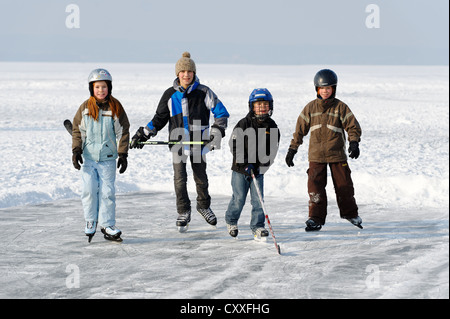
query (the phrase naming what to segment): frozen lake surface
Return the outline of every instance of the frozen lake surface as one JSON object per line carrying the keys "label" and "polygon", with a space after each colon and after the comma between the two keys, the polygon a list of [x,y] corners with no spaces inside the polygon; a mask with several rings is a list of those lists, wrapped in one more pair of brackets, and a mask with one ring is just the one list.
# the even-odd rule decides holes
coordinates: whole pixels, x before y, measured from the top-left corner
{"label": "frozen lake surface", "polygon": [[[105,241],[99,231],[89,245],[85,236],[80,196],[81,177],[71,164],[71,139],[61,124],[65,118],[72,119],[79,105],[88,98],[87,77],[92,68],[105,67],[113,75],[113,95],[121,101],[130,119],[132,134],[151,119],[162,94],[173,82],[173,64],[154,64],[0,63],[0,147],[2,151],[2,169],[0,173],[0,229],[4,237],[0,245],[0,298],[270,298],[449,298],[449,97],[448,67],[430,66],[293,66],[197,65],[199,79],[217,94],[231,114],[226,142],[235,124],[246,114],[249,94],[256,87],[267,87],[274,96],[274,118],[281,131],[280,152],[265,178],[266,205],[283,255],[278,255],[272,242],[260,243],[253,240],[249,229],[250,203],[245,206],[241,219],[239,241],[227,235],[224,216],[231,194],[231,154],[225,141],[221,150],[208,154],[208,171],[213,208],[218,218],[218,227],[214,230],[195,212],[188,234],[179,234],[175,226],[176,217],[171,156],[165,146],[147,146],[140,150],[130,150],[128,171],[117,177],[117,225],[123,232],[124,241],[120,244]],[[356,198],[364,229],[359,229],[340,219],[330,177],[328,187],[328,221],[319,233],[306,233],[304,229],[308,207],[306,184],[308,138],[300,148],[293,168],[287,168],[284,160],[298,115],[306,103],[314,98],[313,75],[323,67],[333,68],[339,76],[337,97],[349,105],[362,127],[361,157],[349,161],[355,186]],[[195,187],[189,174],[191,200],[195,202]],[[164,128],[155,139],[164,140],[168,134]]]}

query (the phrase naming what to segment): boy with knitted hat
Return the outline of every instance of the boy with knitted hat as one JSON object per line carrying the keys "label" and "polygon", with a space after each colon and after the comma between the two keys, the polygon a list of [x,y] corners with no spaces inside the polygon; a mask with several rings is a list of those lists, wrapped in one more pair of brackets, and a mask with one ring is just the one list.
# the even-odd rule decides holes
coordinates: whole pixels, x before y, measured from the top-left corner
{"label": "boy with knitted hat", "polygon": [[[174,81],[172,86],[166,90],[162,96],[153,119],[145,126],[138,129],[131,142],[130,148],[136,148],[140,149],[144,146],[143,142],[154,136],[169,123],[169,140],[178,143],[169,147],[173,155],[174,185],[176,196],[176,203],[178,215],[176,224],[181,232],[185,232],[191,219],[191,204],[187,190],[187,175],[186,164],[188,157],[190,160],[197,192],[197,203],[196,208],[209,224],[215,226],[217,222],[216,216],[210,208],[211,200],[208,189],[208,179],[206,171],[206,164],[205,155],[208,151],[220,148],[221,140],[225,135],[229,114],[226,108],[209,87],[201,84],[196,74],[197,72],[195,62],[191,59],[190,52],[184,52],[175,65],[175,73],[177,77]],[[214,124],[210,127],[210,116],[212,112],[214,119]],[[193,145],[192,142],[203,142],[202,145]]]}

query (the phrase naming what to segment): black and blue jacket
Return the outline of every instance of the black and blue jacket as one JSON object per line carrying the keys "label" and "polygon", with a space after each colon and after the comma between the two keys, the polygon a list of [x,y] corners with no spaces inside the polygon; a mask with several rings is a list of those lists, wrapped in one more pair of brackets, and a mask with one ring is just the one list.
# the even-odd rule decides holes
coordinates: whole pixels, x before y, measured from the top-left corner
{"label": "black and blue jacket", "polygon": [[210,115],[212,111],[214,118],[214,123],[212,126],[218,128],[224,137],[228,121],[229,115],[228,111],[212,90],[208,87],[201,84],[196,75],[194,82],[186,89],[179,85],[178,78],[174,80],[173,86],[165,91],[158,105],[155,116],[147,125],[148,129],[158,132],[169,122],[169,141],[209,141]]}

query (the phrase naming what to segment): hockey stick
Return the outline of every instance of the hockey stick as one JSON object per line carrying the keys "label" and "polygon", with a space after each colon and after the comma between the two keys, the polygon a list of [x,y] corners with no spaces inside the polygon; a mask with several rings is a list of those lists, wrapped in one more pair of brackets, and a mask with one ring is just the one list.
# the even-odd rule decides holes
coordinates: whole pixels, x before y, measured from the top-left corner
{"label": "hockey stick", "polygon": [[66,119],[63,123],[64,126],[70,135],[72,135],[72,128],[73,128],[72,124],[70,120]]}
{"label": "hockey stick", "polygon": [[[205,145],[209,142],[203,141],[188,141],[184,142],[184,141],[179,142],[173,141],[147,141],[145,142],[138,142],[138,144],[151,145],[175,145],[179,144],[188,145]],[[66,119],[63,124],[66,129],[71,136],[72,134],[72,128],[73,128],[72,124],[70,120]]]}
{"label": "hockey stick", "polygon": [[277,253],[281,255],[281,250],[279,245],[277,244],[275,236],[272,228],[271,223],[266,210],[262,197],[254,172],[251,169],[251,174],[258,196],[268,224],[270,232],[274,242],[275,246],[277,250]]}
{"label": "hockey stick", "polygon": [[179,144],[186,145],[204,145],[208,143],[209,142],[201,141],[147,141],[145,142],[138,142],[138,144],[151,145],[181,145]]}

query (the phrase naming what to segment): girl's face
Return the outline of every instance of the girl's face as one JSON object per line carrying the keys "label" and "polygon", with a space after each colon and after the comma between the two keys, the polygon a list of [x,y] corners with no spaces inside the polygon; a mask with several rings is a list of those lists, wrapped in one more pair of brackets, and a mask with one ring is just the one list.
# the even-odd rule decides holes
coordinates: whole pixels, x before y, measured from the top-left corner
{"label": "girl's face", "polygon": [[94,97],[99,101],[104,101],[108,94],[108,89],[107,85],[105,81],[98,81],[94,83],[93,87]]}
{"label": "girl's face", "polygon": [[184,87],[186,89],[192,82],[194,78],[194,72],[192,71],[181,71],[180,73],[179,71],[178,77],[180,85]]}
{"label": "girl's face", "polygon": [[329,86],[325,87],[320,87],[318,90],[319,95],[321,96],[323,100],[325,100],[329,98],[332,94],[333,92],[333,88],[332,86]]}
{"label": "girl's face", "polygon": [[269,101],[257,101],[253,103],[253,110],[256,116],[257,115],[261,115],[268,114],[269,112],[270,106]]}

